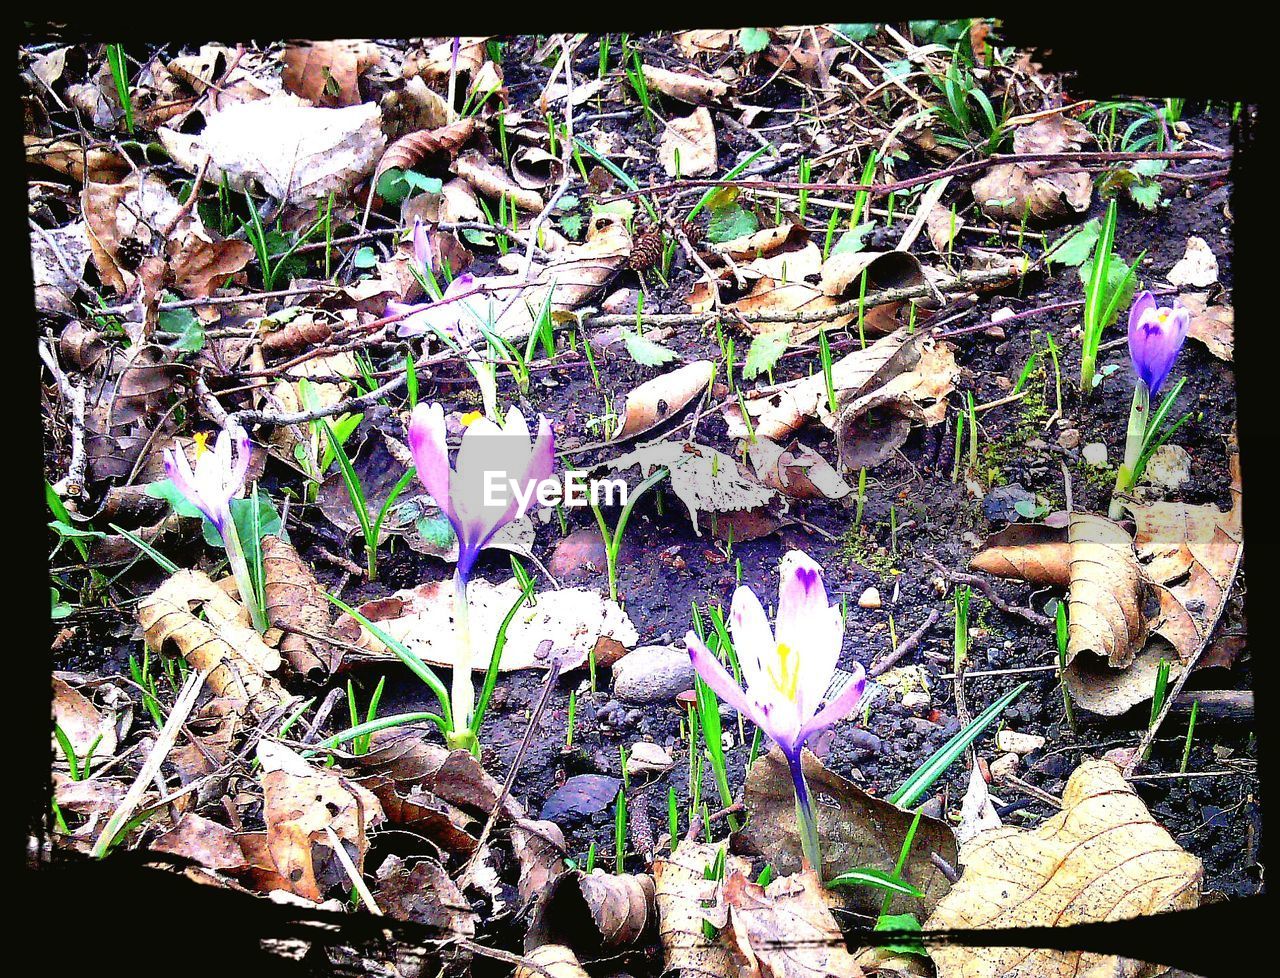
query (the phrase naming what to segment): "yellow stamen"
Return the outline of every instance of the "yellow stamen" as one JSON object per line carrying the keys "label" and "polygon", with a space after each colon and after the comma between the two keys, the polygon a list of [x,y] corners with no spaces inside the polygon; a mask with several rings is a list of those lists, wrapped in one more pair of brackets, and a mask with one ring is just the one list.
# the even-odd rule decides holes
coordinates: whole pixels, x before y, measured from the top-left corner
{"label": "yellow stamen", "polygon": [[465,427],[467,427],[484,416],[482,411],[471,411],[462,415],[461,420],[461,424]]}
{"label": "yellow stamen", "polygon": [[196,456],[197,459],[209,450],[208,443],[210,436],[210,432],[198,432],[193,435],[193,440],[195,444]]}
{"label": "yellow stamen", "polygon": [[799,667],[798,658],[786,643],[777,643],[776,650],[778,657],[778,672],[770,670],[769,674],[777,689],[782,695],[789,699],[794,700],[798,689]]}

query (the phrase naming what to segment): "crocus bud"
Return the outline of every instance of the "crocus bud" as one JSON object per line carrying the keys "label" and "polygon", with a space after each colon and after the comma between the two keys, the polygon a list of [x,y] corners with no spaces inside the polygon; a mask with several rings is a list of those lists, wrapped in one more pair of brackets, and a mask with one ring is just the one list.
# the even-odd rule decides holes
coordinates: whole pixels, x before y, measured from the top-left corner
{"label": "crocus bud", "polygon": [[1134,301],[1129,317],[1128,338],[1131,357],[1136,374],[1143,381],[1152,397],[1156,395],[1170,372],[1186,337],[1189,325],[1189,311],[1176,301],[1172,307],[1158,307],[1152,293],[1144,290]]}

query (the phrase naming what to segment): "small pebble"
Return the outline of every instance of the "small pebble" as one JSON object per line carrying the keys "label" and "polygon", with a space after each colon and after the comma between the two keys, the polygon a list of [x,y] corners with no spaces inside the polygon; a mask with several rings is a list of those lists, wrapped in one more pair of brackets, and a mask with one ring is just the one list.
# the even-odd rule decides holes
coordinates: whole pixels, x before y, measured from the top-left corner
{"label": "small pebble", "polygon": [[1057,439],[1058,445],[1065,450],[1071,450],[1077,448],[1081,442],[1081,434],[1077,429],[1069,428],[1060,432]]}
{"label": "small pebble", "polygon": [[1046,742],[1045,738],[1041,736],[1023,733],[1007,729],[1001,729],[996,735],[996,746],[1001,751],[1018,755],[1024,755],[1043,748]]}
{"label": "small pebble", "polygon": [[1093,442],[1085,445],[1082,451],[1082,456],[1086,463],[1092,466],[1100,468],[1105,468],[1108,464],[1108,454],[1106,444],[1099,442]]}
{"label": "small pebble", "polygon": [[866,609],[878,609],[882,607],[882,601],[879,590],[874,587],[870,587],[863,592],[858,601],[859,607]]}
{"label": "small pebble", "polygon": [[1006,753],[990,763],[989,768],[992,779],[998,782],[1003,780],[1007,777],[1016,773],[1020,762],[1019,756],[1014,753]]}

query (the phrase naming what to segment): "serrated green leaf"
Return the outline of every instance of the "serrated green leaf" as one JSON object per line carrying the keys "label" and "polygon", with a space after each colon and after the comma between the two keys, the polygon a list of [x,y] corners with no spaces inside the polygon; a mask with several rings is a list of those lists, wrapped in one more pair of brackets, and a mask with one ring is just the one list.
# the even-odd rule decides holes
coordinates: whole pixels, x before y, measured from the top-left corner
{"label": "serrated green leaf", "polygon": [[560,218],[558,222],[561,228],[567,236],[573,239],[578,239],[581,233],[583,220],[582,216],[577,214],[568,214]]}
{"label": "serrated green leaf", "polygon": [[739,31],[738,38],[738,45],[745,54],[754,54],[764,50],[770,42],[770,36],[767,30],[759,28],[744,28]]}
{"label": "serrated green leaf", "polygon": [[845,231],[840,237],[832,250],[831,254],[853,253],[861,251],[865,246],[865,237],[874,227],[874,222],[865,222],[853,228]]}
{"label": "serrated green leaf", "polygon": [[192,353],[201,351],[205,344],[205,330],[203,324],[191,309],[181,309],[163,310],[158,313],[157,328],[159,332],[176,337],[172,346],[179,351]]}
{"label": "serrated green leaf", "polygon": [[[914,914],[880,915],[873,930],[880,931],[909,931],[918,932],[922,931],[921,924]],[[902,941],[904,942],[881,945],[885,950],[902,954],[912,954],[928,957],[928,953],[922,942],[916,941]]]}
{"label": "serrated green leaf", "polygon": [[365,246],[358,249],[353,258],[353,263],[357,269],[368,269],[376,266],[378,258],[377,254],[373,248]]}
{"label": "serrated green leaf", "polygon": [[772,370],[789,345],[791,337],[790,327],[757,334],[752,341],[742,371],[743,380],[751,380]]}
{"label": "serrated green leaf", "polygon": [[[876,33],[878,25],[873,23],[834,24],[834,29],[840,34],[852,41],[864,41]],[[837,41],[842,44],[846,43],[842,37],[837,37]]]}
{"label": "serrated green leaf", "polygon": [[1077,267],[1090,258],[1101,232],[1101,221],[1094,219],[1062,236],[1052,245],[1047,255],[1047,261],[1073,267]]}
{"label": "serrated green leaf", "polygon": [[1159,204],[1161,197],[1161,189],[1159,183],[1153,180],[1147,183],[1135,183],[1129,187],[1130,197],[1140,206],[1147,210],[1154,210]]}
{"label": "serrated green leaf", "polygon": [[621,334],[628,352],[633,360],[645,366],[660,366],[676,358],[677,354],[671,350],[630,330],[622,329]]}

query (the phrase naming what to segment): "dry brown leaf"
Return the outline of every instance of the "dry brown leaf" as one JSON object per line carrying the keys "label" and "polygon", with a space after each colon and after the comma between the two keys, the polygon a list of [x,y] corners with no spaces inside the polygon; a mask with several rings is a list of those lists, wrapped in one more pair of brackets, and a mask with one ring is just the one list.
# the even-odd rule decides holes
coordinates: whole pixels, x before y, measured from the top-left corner
{"label": "dry brown leaf", "polygon": [[[117,744],[116,724],[113,716],[102,713],[87,697],[60,678],[53,677],[52,713],[54,722],[60,727],[70,742],[78,767],[82,767],[86,756],[92,752],[91,764],[94,768],[114,756]],[[69,760],[64,756],[62,745],[51,731],[51,740],[56,766],[69,769]]]}
{"label": "dry brown leaf", "polygon": [[259,890],[282,889],[310,900],[322,901],[332,887],[347,892],[352,888],[346,872],[334,851],[326,828],[331,828],[347,849],[353,863],[361,874],[368,845],[367,829],[383,819],[378,801],[366,790],[336,774],[315,769],[303,774],[292,764],[263,772],[260,781],[263,791],[263,815],[267,831],[239,836],[239,841],[250,866],[248,876]]}
{"label": "dry brown leaf", "polygon": [[1015,525],[990,537],[985,548],[970,562],[970,568],[1040,584],[1069,587],[1068,607],[1069,627],[1065,683],[1073,698],[1084,708],[1108,716],[1118,715],[1152,696],[1154,673],[1161,655],[1158,649],[1145,648],[1155,608],[1148,609],[1150,583],[1134,552],[1134,543],[1123,528],[1102,516],[1074,513],[1064,529],[1045,525]]}
{"label": "dry brown leaf", "polygon": [[379,56],[378,48],[369,41],[341,40],[326,40],[287,45],[281,56],[284,67],[281,79],[286,90],[317,106],[338,107],[358,104],[362,101],[358,82],[361,74],[377,63]]}
{"label": "dry brown leaf", "polygon": [[728,94],[729,86],[723,82],[691,72],[674,72],[643,63],[642,70],[647,87],[652,91],[692,105],[713,105],[721,101]]}
{"label": "dry brown leaf", "polygon": [[687,364],[642,384],[627,394],[622,421],[609,440],[614,443],[630,439],[648,431],[677,414],[708,388],[715,371],[715,364],[709,360],[699,360]]}
{"label": "dry brown leaf", "polygon": [[[739,973],[730,953],[728,935],[725,930],[727,915],[720,894],[721,884],[706,877],[706,870],[713,866],[721,846],[687,840],[679,842],[675,853],[654,860],[653,869],[665,974],[680,973],[690,978],[733,978]],[[726,859],[725,874],[745,872],[750,868],[749,861],[729,854]],[[708,919],[718,930],[714,938],[707,938],[702,925]]]}
{"label": "dry brown leaf", "polygon": [[659,158],[668,176],[693,177],[711,175],[717,170],[717,146],[715,129],[710,112],[701,106],[687,117],[670,119],[659,142]]}
{"label": "dry brown leaf", "polygon": [[[1136,917],[1198,906],[1203,870],[1201,860],[1183,850],[1152,817],[1116,765],[1104,760],[1087,760],[1072,774],[1063,793],[1064,810],[1031,832],[1009,827],[983,832],[961,847],[962,877],[924,925],[924,929],[1059,926]],[[991,946],[935,945],[930,951],[940,978],[999,978],[1013,974],[1057,978],[1102,975],[1136,978],[1152,973],[1141,962],[1094,953]]]}
{"label": "dry brown leaf", "polygon": [[443,155],[452,160],[475,131],[475,119],[468,118],[449,123],[430,130],[411,132],[399,138],[388,147],[379,162],[376,171],[378,175],[391,168],[406,170],[414,168],[419,163],[431,155]]}
{"label": "dry brown leaf", "polygon": [[437,940],[465,940],[474,937],[479,919],[478,915],[438,861],[430,858],[416,859],[411,869],[407,869],[399,856],[387,856],[376,872],[378,884],[373,896],[380,908],[391,917],[420,924],[427,928]]}
{"label": "dry brown leaf", "polygon": [[517,184],[506,171],[473,149],[459,154],[450,167],[450,171],[464,179],[479,193],[494,200],[505,197],[520,209],[535,214],[542,210],[545,202],[540,194],[535,191],[526,189]]}
{"label": "dry brown leaf", "polygon": [[900,365],[903,370],[875,389],[859,393],[842,389],[838,394],[839,413],[834,424],[840,463],[846,472],[873,467],[888,459],[905,441],[913,424],[922,424],[929,427],[942,423],[946,418],[947,398],[952,391],[959,372],[951,344],[925,337],[918,344],[906,344]]}
{"label": "dry brown leaf", "polygon": [[[972,190],[975,201],[988,217],[1015,222],[1025,219],[1040,224],[1050,224],[1073,218],[1087,212],[1092,194],[1092,179],[1089,173],[1071,171],[1067,165],[1040,162],[999,163],[973,183]],[[1082,124],[1059,113],[1019,127],[1014,132],[1014,154],[1077,152],[1093,138]]]}
{"label": "dry brown leaf", "polygon": [[1240,465],[1238,447],[1233,436],[1228,448],[1228,464],[1231,474],[1232,510],[1224,512],[1212,505],[1195,506],[1182,503],[1159,502],[1146,505],[1125,503],[1136,521],[1135,547],[1148,577],[1161,588],[1161,614],[1151,630],[1167,639],[1184,662],[1190,660],[1207,641],[1226,601],[1241,562],[1243,550]]}
{"label": "dry brown leaf", "polygon": [[42,312],[75,315],[77,310],[73,300],[80,286],[91,251],[85,222],[78,221],[61,228],[55,228],[40,234],[33,230],[30,237],[30,249],[36,308]]}
{"label": "dry brown leaf", "polygon": [[[855,866],[893,872],[914,815],[883,799],[875,797],[826,768],[807,750],[802,759],[812,793],[823,797],[823,803],[816,806],[823,857],[823,877],[829,879]],[[752,815],[742,830],[734,836],[733,849],[762,856],[783,876],[801,871],[801,847],[796,820],[794,792],[786,761],[776,746],[748,769],[743,802]],[[890,907],[893,913],[906,913],[923,906],[928,913],[949,890],[951,884],[931,860],[931,852],[955,866],[957,848],[953,832],[944,821],[922,816],[902,877],[926,893],[922,901],[897,895]],[[841,890],[851,909],[878,915],[884,893],[874,888],[850,887]]]}
{"label": "dry brown leaf", "polygon": [[1234,310],[1231,304],[1208,305],[1208,293],[1201,292],[1179,296],[1181,302],[1190,312],[1188,335],[1204,344],[1212,355],[1227,362],[1233,360],[1234,336]]}
{"label": "dry brown leaf", "polygon": [[558,181],[563,174],[564,163],[558,157],[539,147],[525,146],[515,151],[511,156],[511,168],[514,178],[525,190],[539,190]]}
{"label": "dry brown leaf", "polygon": [[861,978],[863,971],[846,948],[842,932],[824,899],[822,881],[811,873],[776,878],[766,888],[751,882],[742,872],[726,874],[723,897],[727,905],[732,954],[744,978]]}
{"label": "dry brown leaf", "polygon": [[747,450],[755,476],[763,484],[792,498],[841,500],[852,494],[853,489],[824,458],[815,451],[797,440],[785,447],[767,438],[759,436],[748,443]]}
{"label": "dry brown leaf", "polygon": [[328,633],[331,622],[330,604],[322,595],[312,570],[301,558],[291,544],[273,535],[266,535],[261,541],[265,598],[264,609],[270,624],[282,630],[280,651],[296,673],[310,679],[320,678],[334,671],[337,658],[337,651],[320,637]]}
{"label": "dry brown leaf", "polygon": [[254,256],[253,247],[247,241],[231,240],[214,241],[202,230],[192,229],[183,236],[169,241],[168,252],[174,287],[187,298],[205,298],[224,286],[228,278],[242,270]]}
{"label": "dry brown leaf", "polygon": [[233,831],[225,826],[191,812],[185,812],[174,826],[149,845],[151,851],[165,853],[189,859],[209,869],[233,873],[247,867],[248,863]]}
{"label": "dry brown leaf", "polygon": [[[253,713],[264,715],[288,700],[289,696],[272,674],[280,665],[280,653],[265,644],[262,637],[251,627],[246,610],[224,590],[199,571],[181,569],[138,604],[138,618],[148,645],[159,653],[179,652],[195,670],[209,670],[208,685],[220,696],[246,702]],[[195,615],[198,610],[204,613],[203,619]]]}
{"label": "dry brown leaf", "polygon": [[402,75],[407,79],[416,76],[421,76],[428,80],[446,80],[450,74],[454,64],[453,45],[456,39],[459,46],[456,62],[457,73],[470,75],[480,68],[486,57],[485,37],[465,37],[447,38],[433,45],[428,49],[421,49],[409,52],[402,66]]}
{"label": "dry brown leaf", "polygon": [[571,949],[563,945],[553,944],[545,944],[527,952],[525,956],[528,960],[539,966],[540,970],[522,964],[515,969],[514,978],[547,978],[547,973],[553,978],[589,978],[588,973],[583,968]]}
{"label": "dry brown leaf", "polygon": [[[499,669],[503,671],[549,667],[554,657],[567,669],[583,664],[601,636],[611,638],[630,648],[638,641],[638,633],[626,613],[606,597],[586,588],[566,587],[538,595],[536,608],[523,610],[510,621]],[[432,582],[360,605],[357,610],[390,636],[403,643],[431,666],[452,666],[457,650],[453,621],[454,608],[452,580]],[[496,586],[478,578],[469,585],[470,625],[473,649],[492,649],[497,630],[522,591],[514,577]],[[343,614],[334,626],[334,632],[365,650],[367,658],[400,661],[356,621]],[[472,668],[481,671],[488,669],[488,653],[475,655]],[[356,658],[349,652],[344,661],[349,664]]]}
{"label": "dry brown leaf", "polygon": [[456,112],[451,111],[443,96],[428,87],[421,77],[416,76],[407,80],[402,87],[387,92],[381,99],[384,132],[392,142],[403,136],[421,131],[434,130],[444,126],[456,118]]}
{"label": "dry brown leaf", "polygon": [[332,192],[342,195],[372,172],[385,147],[379,107],[373,103],[334,108],[314,107],[293,95],[279,94],[253,101],[236,103],[209,114],[204,131],[194,136],[165,127],[157,131],[160,140],[177,164],[195,173],[209,159],[206,177],[213,184],[225,177],[232,188],[242,191],[248,182],[256,182],[269,196],[284,202],[319,200]]}
{"label": "dry brown leaf", "polygon": [[563,871],[565,864],[566,845],[562,830],[553,821],[518,818],[513,820],[509,830],[512,847],[520,867],[518,888],[522,904],[527,904],[539,894]]}
{"label": "dry brown leaf", "polygon": [[986,538],[982,549],[970,561],[968,568],[1001,577],[1021,580],[1037,585],[1068,586],[1070,581],[1070,546],[1065,540],[1062,528],[1042,524],[1016,523]]}
{"label": "dry brown leaf", "polygon": [[76,140],[65,138],[53,139],[32,135],[23,135],[26,159],[29,164],[47,167],[79,182],[84,182],[87,173],[89,181],[108,184],[116,183],[130,174],[131,169],[125,158],[117,153],[101,147],[86,148]]}
{"label": "dry brown leaf", "polygon": [[533,906],[525,943],[526,949],[548,944],[560,944],[570,947],[582,962],[613,955],[620,949],[637,944],[655,927],[657,917],[654,882],[650,875],[612,875],[599,868],[588,874],[578,869],[563,873],[544,889]]}
{"label": "dry brown leaf", "polygon": [[705,30],[691,30],[675,32],[672,36],[672,40],[684,55],[691,58],[699,54],[730,51],[739,30]]}

